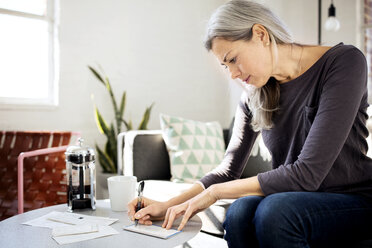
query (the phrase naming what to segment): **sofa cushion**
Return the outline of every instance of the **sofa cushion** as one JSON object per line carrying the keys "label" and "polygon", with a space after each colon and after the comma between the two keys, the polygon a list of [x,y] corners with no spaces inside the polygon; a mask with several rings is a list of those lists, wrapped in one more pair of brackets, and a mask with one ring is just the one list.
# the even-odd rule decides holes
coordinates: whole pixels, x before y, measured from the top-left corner
{"label": "sofa cushion", "polygon": [[219,165],[223,158],[225,151],[225,146],[222,128],[218,122],[201,122],[161,114],[160,117],[161,126],[163,131],[163,137],[169,153],[170,161],[172,181],[189,182],[193,182],[202,178],[207,173]]}

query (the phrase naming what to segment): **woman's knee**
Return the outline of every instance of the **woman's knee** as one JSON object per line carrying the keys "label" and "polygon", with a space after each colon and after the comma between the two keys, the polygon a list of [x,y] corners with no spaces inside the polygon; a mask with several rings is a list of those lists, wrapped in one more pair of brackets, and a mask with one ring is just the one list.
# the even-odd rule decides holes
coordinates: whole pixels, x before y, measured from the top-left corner
{"label": "woman's knee", "polygon": [[270,227],[275,228],[275,226],[282,226],[288,221],[292,219],[296,214],[295,206],[290,203],[290,199],[288,199],[288,193],[279,193],[268,196],[262,201],[260,203],[256,210],[254,220],[257,229],[261,227],[266,229]]}
{"label": "woman's knee", "polygon": [[246,197],[240,198],[233,202],[227,211],[225,220],[223,224],[225,231],[224,238],[227,242],[230,247],[246,247],[249,243],[249,247],[257,247],[257,242],[254,236],[254,228],[252,220],[257,207],[260,202],[263,198],[258,196],[250,196]]}
{"label": "woman's knee", "polygon": [[279,240],[284,241],[294,240],[298,243],[303,243],[306,239],[304,232],[305,227],[298,204],[295,204],[297,195],[293,198],[291,193],[279,193],[268,196],[261,202],[257,208],[253,221],[255,228],[256,236],[260,243],[269,241],[275,242]]}
{"label": "woman's knee", "polygon": [[258,205],[263,198],[264,197],[254,196],[246,196],[248,197],[243,197],[236,200],[231,204],[227,211],[225,219],[223,225],[225,229],[232,226],[240,226],[245,223],[252,223],[252,220],[254,216],[254,214]]}

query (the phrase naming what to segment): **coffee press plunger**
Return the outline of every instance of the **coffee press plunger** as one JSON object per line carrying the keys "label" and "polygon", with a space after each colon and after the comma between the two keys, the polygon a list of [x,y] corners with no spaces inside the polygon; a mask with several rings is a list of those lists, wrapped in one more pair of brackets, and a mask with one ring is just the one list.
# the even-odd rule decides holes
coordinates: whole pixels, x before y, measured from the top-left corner
{"label": "coffee press plunger", "polygon": [[66,158],[67,180],[67,201],[68,207],[70,211],[77,209],[81,209],[88,208],[95,210],[96,208],[96,182],[95,153],[93,148],[87,147],[82,147],[83,139],[79,138],[79,146],[69,146],[65,152]]}

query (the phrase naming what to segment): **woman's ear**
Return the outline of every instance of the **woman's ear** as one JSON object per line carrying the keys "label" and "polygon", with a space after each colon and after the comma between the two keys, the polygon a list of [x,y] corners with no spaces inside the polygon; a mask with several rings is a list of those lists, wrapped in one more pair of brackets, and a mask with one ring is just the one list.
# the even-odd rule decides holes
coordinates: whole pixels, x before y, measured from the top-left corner
{"label": "woman's ear", "polygon": [[263,25],[259,24],[254,24],[252,27],[252,39],[258,42],[264,43],[263,44],[266,46],[270,44],[270,38],[268,33],[266,29]]}

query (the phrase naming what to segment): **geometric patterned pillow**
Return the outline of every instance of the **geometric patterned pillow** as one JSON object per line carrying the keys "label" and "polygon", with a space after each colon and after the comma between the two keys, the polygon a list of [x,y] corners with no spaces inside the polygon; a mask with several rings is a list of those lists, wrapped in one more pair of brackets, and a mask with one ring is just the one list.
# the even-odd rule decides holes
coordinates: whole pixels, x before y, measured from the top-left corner
{"label": "geometric patterned pillow", "polygon": [[170,116],[164,114],[160,114],[160,122],[162,130],[162,135],[168,150],[170,159],[170,169],[172,177],[171,180],[178,182],[194,182],[202,178],[207,173],[217,167],[223,159],[225,152],[225,147],[222,128],[218,122],[202,122],[190,120],[178,117]]}

